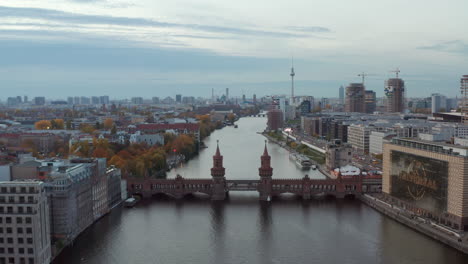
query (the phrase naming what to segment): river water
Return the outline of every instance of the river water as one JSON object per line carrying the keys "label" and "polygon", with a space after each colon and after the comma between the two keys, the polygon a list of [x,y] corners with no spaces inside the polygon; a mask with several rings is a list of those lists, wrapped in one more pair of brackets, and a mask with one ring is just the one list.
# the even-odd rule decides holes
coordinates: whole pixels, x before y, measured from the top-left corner
{"label": "river water", "polygon": [[[435,263],[468,264],[468,256],[414,231],[384,216],[355,200],[320,200],[302,201],[291,195],[286,195],[269,203],[259,203],[257,193],[231,192],[228,200],[223,202],[211,202],[208,197],[198,196],[178,201],[162,197],[140,202],[135,208],[117,208],[92,226],[77,238],[73,246],[64,250],[54,263],[87,263],[94,264],[109,263],[124,264],[157,263],[212,264],[225,263],[288,263],[412,263]],[[239,128],[227,127],[212,134],[206,141],[208,148],[201,151],[200,155],[180,168],[170,172],[169,178],[179,174],[185,177],[210,178],[210,170],[218,138],[226,170],[226,177],[230,179],[249,179],[258,177],[258,171],[265,138],[257,133],[266,127],[266,118],[244,118],[238,121]],[[301,178],[307,173],[312,178],[325,178],[317,171],[303,172],[288,158],[288,152],[276,145],[268,143],[269,152],[272,157],[273,178]]]}

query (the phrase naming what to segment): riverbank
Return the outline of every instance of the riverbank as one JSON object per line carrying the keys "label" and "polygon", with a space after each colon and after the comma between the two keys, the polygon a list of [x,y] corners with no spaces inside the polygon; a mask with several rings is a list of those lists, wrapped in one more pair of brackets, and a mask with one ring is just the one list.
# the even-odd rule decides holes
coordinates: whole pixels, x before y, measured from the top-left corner
{"label": "riverbank", "polygon": [[374,196],[368,195],[363,195],[358,198],[365,204],[379,212],[404,225],[410,228],[436,240],[460,251],[468,255],[468,235],[466,233],[457,233],[441,226],[436,225],[428,220],[418,217],[413,217],[402,209],[387,203]]}
{"label": "riverbank", "polygon": [[[289,152],[293,152],[297,153],[297,151],[286,144],[286,143],[268,135],[268,133],[264,132],[259,132],[259,134],[261,134],[268,139],[268,140],[277,144],[288,151]],[[312,159],[311,158],[311,162],[315,165],[316,165],[318,171],[320,171],[320,173],[324,175],[328,178],[334,179],[337,177],[335,177],[328,172],[327,171],[323,165],[319,163]]]}

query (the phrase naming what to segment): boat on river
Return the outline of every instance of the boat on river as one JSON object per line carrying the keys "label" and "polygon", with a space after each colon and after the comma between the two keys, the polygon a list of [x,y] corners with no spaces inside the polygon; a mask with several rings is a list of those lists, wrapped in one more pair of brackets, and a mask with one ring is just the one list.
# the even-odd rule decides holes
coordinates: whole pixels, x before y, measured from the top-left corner
{"label": "boat on river", "polygon": [[301,154],[297,153],[291,153],[289,157],[290,157],[291,160],[295,162],[298,167],[304,170],[308,170],[311,168],[312,164],[311,160],[307,157]]}
{"label": "boat on river", "polygon": [[137,203],[137,199],[133,198],[135,197],[131,197],[127,199],[124,202],[124,206],[127,207],[132,207]]}

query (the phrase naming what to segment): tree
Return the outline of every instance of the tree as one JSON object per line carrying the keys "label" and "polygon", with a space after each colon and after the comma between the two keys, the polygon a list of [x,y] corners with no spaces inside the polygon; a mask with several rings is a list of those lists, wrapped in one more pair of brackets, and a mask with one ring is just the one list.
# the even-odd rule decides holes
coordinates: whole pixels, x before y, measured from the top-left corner
{"label": "tree", "polygon": [[82,124],[81,126],[80,124],[80,129],[83,133],[87,133],[89,134],[93,133],[96,129],[92,126],[88,124]]}
{"label": "tree", "polygon": [[51,129],[64,129],[64,120],[62,119],[53,119],[50,121],[51,125]]}
{"label": "tree", "polygon": [[114,135],[117,133],[117,129],[115,125],[113,125],[111,130],[111,134]]}
{"label": "tree", "polygon": [[113,119],[109,118],[108,118],[104,120],[103,125],[104,129],[108,130],[112,128],[114,126],[114,122]]}
{"label": "tree", "polygon": [[48,120],[39,120],[41,121],[37,121],[34,125],[35,129],[40,130],[51,129],[52,126],[50,121]]}
{"label": "tree", "polygon": [[72,130],[72,125],[71,120],[67,120],[66,123],[66,129],[70,130],[71,128]]}
{"label": "tree", "polygon": [[232,123],[234,123],[236,117],[235,114],[231,113],[230,112],[227,116],[228,121]]}

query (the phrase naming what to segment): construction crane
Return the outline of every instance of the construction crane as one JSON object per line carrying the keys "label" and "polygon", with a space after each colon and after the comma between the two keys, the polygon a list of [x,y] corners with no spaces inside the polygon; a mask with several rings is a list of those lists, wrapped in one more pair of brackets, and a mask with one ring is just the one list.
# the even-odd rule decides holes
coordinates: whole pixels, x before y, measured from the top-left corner
{"label": "construction crane", "polygon": [[400,72],[399,68],[395,68],[397,69],[389,72],[394,72],[396,75],[397,80],[398,78],[398,76]]}
{"label": "construction crane", "polygon": [[362,72],[362,73],[357,75],[357,76],[362,77],[362,83],[364,86],[365,81],[365,77],[369,75],[364,72]]}

